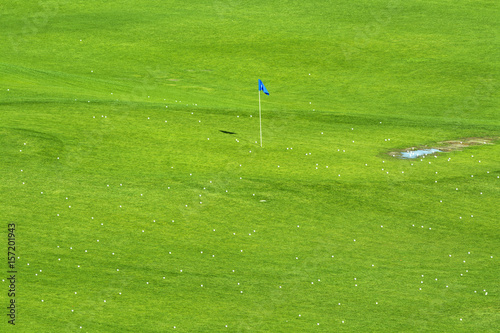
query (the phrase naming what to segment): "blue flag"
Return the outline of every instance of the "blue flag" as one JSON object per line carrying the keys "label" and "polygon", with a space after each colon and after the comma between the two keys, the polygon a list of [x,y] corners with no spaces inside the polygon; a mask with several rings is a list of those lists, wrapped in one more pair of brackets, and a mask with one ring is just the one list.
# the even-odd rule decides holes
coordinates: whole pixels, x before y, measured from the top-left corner
{"label": "blue flag", "polygon": [[259,78],[259,91],[263,91],[265,94],[269,95],[269,93],[261,80]]}

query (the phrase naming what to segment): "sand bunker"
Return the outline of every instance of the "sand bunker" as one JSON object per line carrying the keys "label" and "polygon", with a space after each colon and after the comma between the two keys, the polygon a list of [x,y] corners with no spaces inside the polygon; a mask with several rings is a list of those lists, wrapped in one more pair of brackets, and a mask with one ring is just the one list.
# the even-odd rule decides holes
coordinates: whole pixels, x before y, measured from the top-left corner
{"label": "sand bunker", "polygon": [[434,154],[442,152],[447,152],[461,150],[468,147],[473,146],[490,144],[494,144],[494,142],[500,138],[496,137],[472,137],[462,139],[442,141],[437,143],[431,147],[427,146],[428,145],[417,147],[412,147],[397,151],[389,152],[389,156],[390,155],[397,158],[406,159],[416,158],[430,154]]}

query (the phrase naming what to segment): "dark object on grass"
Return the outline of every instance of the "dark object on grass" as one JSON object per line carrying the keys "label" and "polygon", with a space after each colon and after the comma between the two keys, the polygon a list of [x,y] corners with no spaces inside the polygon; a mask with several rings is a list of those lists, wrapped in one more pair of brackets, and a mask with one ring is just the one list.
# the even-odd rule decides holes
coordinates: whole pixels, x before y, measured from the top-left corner
{"label": "dark object on grass", "polygon": [[226,131],[222,130],[218,130],[221,132],[227,134],[237,134],[234,132]]}

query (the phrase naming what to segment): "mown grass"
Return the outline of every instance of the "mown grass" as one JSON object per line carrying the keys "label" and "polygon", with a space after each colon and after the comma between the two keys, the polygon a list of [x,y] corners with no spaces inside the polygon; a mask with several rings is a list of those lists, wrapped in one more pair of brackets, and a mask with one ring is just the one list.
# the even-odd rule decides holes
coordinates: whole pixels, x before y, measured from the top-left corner
{"label": "mown grass", "polygon": [[[8,3],[3,7],[4,33],[0,38],[0,139],[3,235],[9,222],[17,223],[17,318],[15,328],[2,319],[2,331],[37,332],[90,331],[208,331],[260,331],[283,332],[320,331],[493,331],[499,330],[498,301],[499,252],[498,213],[500,162],[498,144],[484,145],[414,160],[398,160],[387,152],[466,137],[498,137],[498,5],[493,1],[405,1],[267,2],[234,1],[146,2],[137,0],[102,3],[97,1]],[[259,145],[257,78],[261,78],[272,95],[262,97],[264,148]],[[1,302],[7,306],[7,281],[2,282]]]}

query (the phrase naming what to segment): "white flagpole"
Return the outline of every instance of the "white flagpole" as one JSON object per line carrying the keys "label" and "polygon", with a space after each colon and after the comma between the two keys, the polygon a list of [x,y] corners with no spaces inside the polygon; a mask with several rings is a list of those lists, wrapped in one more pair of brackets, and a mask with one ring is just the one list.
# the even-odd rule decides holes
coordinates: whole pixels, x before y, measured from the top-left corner
{"label": "white flagpole", "polygon": [[260,130],[260,137],[261,149],[262,147],[262,130],[261,113],[261,106],[260,91],[260,87],[259,90],[259,114]]}

